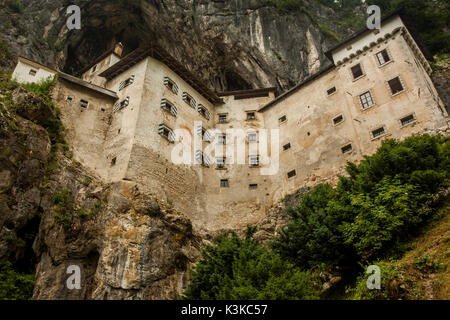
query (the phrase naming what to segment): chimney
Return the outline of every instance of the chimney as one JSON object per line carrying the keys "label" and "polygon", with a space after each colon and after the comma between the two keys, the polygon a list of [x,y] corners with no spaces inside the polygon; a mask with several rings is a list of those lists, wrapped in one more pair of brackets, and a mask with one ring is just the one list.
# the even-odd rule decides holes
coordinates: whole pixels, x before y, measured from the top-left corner
{"label": "chimney", "polygon": [[122,56],[123,48],[123,46],[121,42],[117,43],[116,43],[114,50],[114,53],[118,55],[120,57]]}

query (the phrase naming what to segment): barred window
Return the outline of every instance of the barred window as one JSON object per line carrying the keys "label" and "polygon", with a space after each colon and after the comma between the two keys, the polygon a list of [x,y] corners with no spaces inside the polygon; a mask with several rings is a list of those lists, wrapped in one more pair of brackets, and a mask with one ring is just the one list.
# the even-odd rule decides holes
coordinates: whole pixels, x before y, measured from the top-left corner
{"label": "barred window", "polygon": [[135,75],[132,75],[131,77],[125,80],[120,82],[119,87],[119,91],[120,91],[124,88],[132,84],[133,82],[134,84]]}
{"label": "barred window", "polygon": [[367,91],[359,96],[360,101],[361,103],[362,109],[366,109],[374,105],[375,104],[371,94],[370,91]]}
{"label": "barred window", "polygon": [[253,167],[258,167],[259,165],[259,156],[250,156],[250,166]]}
{"label": "barred window", "polygon": [[83,108],[87,108],[89,104],[89,102],[85,100],[81,99],[80,102],[80,106]]}
{"label": "barred window", "polygon": [[226,123],[227,121],[227,115],[225,114],[220,114],[219,117],[219,123]]}
{"label": "barred window", "polygon": [[221,188],[228,188],[229,186],[229,180],[227,179],[222,179],[221,178],[220,183]]}
{"label": "barred window", "polygon": [[287,173],[288,178],[292,178],[292,177],[296,176],[296,170],[293,170]]}
{"label": "barred window", "polygon": [[129,104],[129,99],[130,99],[127,95],[126,99],[125,99],[121,102],[117,102],[114,106],[114,110],[112,111],[117,112],[122,109],[128,106]]}
{"label": "barred window", "polygon": [[401,119],[400,120],[402,126],[405,126],[416,121],[416,119],[414,115],[415,114],[410,114],[412,115],[409,115]]}
{"label": "barred window", "polygon": [[164,124],[160,124],[158,128],[158,132],[159,134],[170,142],[172,143],[175,142],[175,135],[171,129],[165,125]]}
{"label": "barred window", "polygon": [[337,91],[336,87],[335,86],[327,90],[327,95],[329,96],[333,94]]}
{"label": "barred window", "polygon": [[184,101],[193,108],[196,108],[196,103],[195,99],[186,92],[183,92],[183,101]]}
{"label": "barred window", "polygon": [[178,87],[175,83],[175,82],[170,79],[171,78],[165,77],[164,80],[164,85],[170,89],[174,94],[178,94]]}
{"label": "barred window", "polygon": [[343,154],[351,152],[353,150],[352,145],[353,144],[349,144],[341,148],[341,150]]}
{"label": "barred window", "polygon": [[161,108],[166,111],[170,113],[174,116],[176,117],[177,115],[177,109],[175,105],[171,102],[164,98],[161,101]]}
{"label": "barred window", "polygon": [[386,134],[385,128],[383,127],[381,127],[372,131],[372,137],[375,138],[382,136]]}
{"label": "barred window", "polygon": [[249,184],[249,189],[253,190],[258,188],[258,184]]}
{"label": "barred window", "polygon": [[344,118],[342,114],[340,115],[339,115],[334,118],[333,119],[333,124],[336,125],[337,125],[343,122],[344,120]]}

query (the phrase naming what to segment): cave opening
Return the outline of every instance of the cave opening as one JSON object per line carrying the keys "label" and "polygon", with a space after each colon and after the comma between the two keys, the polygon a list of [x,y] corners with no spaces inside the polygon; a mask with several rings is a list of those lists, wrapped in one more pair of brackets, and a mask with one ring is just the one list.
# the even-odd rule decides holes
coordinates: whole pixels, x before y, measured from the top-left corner
{"label": "cave opening", "polygon": [[233,71],[227,71],[225,74],[226,83],[227,89],[227,91],[235,91],[252,89],[251,85],[240,76],[240,75]]}
{"label": "cave opening", "polygon": [[33,244],[39,231],[40,222],[41,220],[39,215],[35,215],[32,219],[27,222],[26,225],[19,229],[17,232],[16,250],[12,254],[11,261],[13,261],[14,267],[18,272],[30,274],[34,274],[37,262],[37,257],[35,253],[33,248]]}

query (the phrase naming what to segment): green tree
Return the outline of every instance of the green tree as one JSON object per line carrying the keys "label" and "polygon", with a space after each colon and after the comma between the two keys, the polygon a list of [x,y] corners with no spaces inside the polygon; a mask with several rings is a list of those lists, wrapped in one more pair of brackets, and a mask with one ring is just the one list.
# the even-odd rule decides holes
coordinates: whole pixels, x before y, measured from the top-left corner
{"label": "green tree", "polygon": [[252,237],[254,230],[249,229],[246,236],[244,240],[234,234],[217,239],[214,244],[205,248],[202,254],[202,260],[195,266],[191,283],[185,292],[185,298],[207,300],[222,299],[226,300],[233,299],[255,300],[268,299],[272,300],[283,299],[318,299],[318,291],[312,286],[311,275],[282,260],[281,256],[262,246]]}

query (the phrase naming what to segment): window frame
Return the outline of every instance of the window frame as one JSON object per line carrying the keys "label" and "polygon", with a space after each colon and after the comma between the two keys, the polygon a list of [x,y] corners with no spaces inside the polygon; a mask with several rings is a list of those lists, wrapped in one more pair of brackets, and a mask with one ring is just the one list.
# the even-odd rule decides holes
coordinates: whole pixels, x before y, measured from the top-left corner
{"label": "window frame", "polygon": [[178,95],[179,88],[175,81],[174,81],[170,78],[166,76],[163,81],[164,84],[169,90],[170,91],[176,95]]}
{"label": "window frame", "polygon": [[[399,121],[401,128],[403,128],[411,125],[417,122],[417,119],[415,113],[410,113],[412,114],[409,114],[400,118]],[[402,120],[412,116],[413,118],[413,120],[408,122],[404,124]]]}
{"label": "window frame", "polygon": [[[85,109],[87,109],[88,108],[90,103],[89,102],[88,100],[80,99],[80,103],[79,101],[80,107],[81,107]],[[84,103],[85,102],[87,103]]]}
{"label": "window frame", "polygon": [[[278,121],[279,125],[281,125],[287,122],[287,115],[284,115],[280,117],[279,116]],[[280,119],[285,118],[283,121]]]}
{"label": "window frame", "polygon": [[[354,82],[364,77],[366,74],[362,64],[362,62],[358,62],[349,68],[350,72],[350,74],[352,77],[352,81]],[[360,67],[360,69],[362,74],[359,76],[355,78],[354,74],[352,69],[359,65]]]}
{"label": "window frame", "polygon": [[220,188],[228,188],[230,187],[229,180],[230,179],[220,179]]}
{"label": "window frame", "polygon": [[288,172],[287,173],[287,178],[290,179],[294,178],[297,174],[296,171],[296,169],[292,170]]}
{"label": "window frame", "polygon": [[[260,156],[258,155],[249,155],[249,167],[254,168],[260,167]],[[256,157],[256,161],[252,161],[252,159],[255,159]]]}
{"label": "window frame", "polygon": [[[372,92],[369,88],[369,90],[365,91],[362,93],[358,95],[358,98],[361,110],[363,110],[363,111],[371,108],[376,105],[375,99],[374,98],[372,94]],[[367,92],[370,96],[370,100],[372,101],[372,104],[367,106],[368,107],[364,107],[364,104],[361,98],[362,96],[367,94]]]}
{"label": "window frame", "polygon": [[[340,148],[342,154],[348,154],[352,153],[354,149],[353,150],[353,145],[352,143],[348,143],[344,145]],[[350,147],[348,150],[347,147]]]}
{"label": "window frame", "polygon": [[38,70],[32,69],[29,70],[29,75],[33,77],[35,77],[37,74]]}
{"label": "window frame", "polygon": [[[375,127],[377,128],[371,130],[370,135],[371,133],[371,140],[375,140],[385,136],[387,135],[387,130],[385,125],[381,125],[383,126]],[[383,129],[383,133],[375,136],[374,133],[376,131],[381,130],[379,129]]]}
{"label": "window frame", "polygon": [[[345,122],[345,118],[343,114],[342,113],[338,115],[335,116],[335,118],[334,116],[332,120],[333,126],[337,126]],[[341,121],[336,123],[335,120],[335,119],[339,118],[340,116],[342,119]]]}
{"label": "window frame", "polygon": [[[289,142],[287,143],[282,146],[283,150],[283,151],[287,151],[291,149],[292,147],[291,143]],[[285,147],[288,146],[287,148]]]}
{"label": "window frame", "polygon": [[[394,77],[389,80],[386,81],[387,85],[387,86],[392,97],[396,96],[406,91],[406,88],[400,75]],[[390,81],[394,80],[397,79],[402,88],[401,90],[396,92],[397,93],[393,93],[392,87],[391,86]]]}
{"label": "window frame", "polygon": [[[246,111],[246,121],[255,121],[256,119],[256,111]],[[251,118],[249,118],[249,114],[250,116],[252,113],[253,117]]]}
{"label": "window frame", "polygon": [[[218,114],[218,122],[219,124],[228,123],[228,114]],[[225,117],[225,121],[221,121],[221,117]]]}
{"label": "window frame", "polygon": [[[390,51],[386,48],[384,48],[376,53],[375,56],[378,66],[380,67],[384,66],[389,63],[393,61]],[[389,60],[384,62],[385,63],[381,63],[379,58],[379,54],[383,53],[381,52],[386,52],[387,56],[388,56]],[[383,58],[384,60],[384,55]]]}
{"label": "window frame", "polygon": [[[337,88],[338,87],[334,86],[330,88],[325,92],[327,93],[327,97],[329,97],[337,93]],[[333,89],[335,90],[331,93],[328,92],[331,90]]]}

